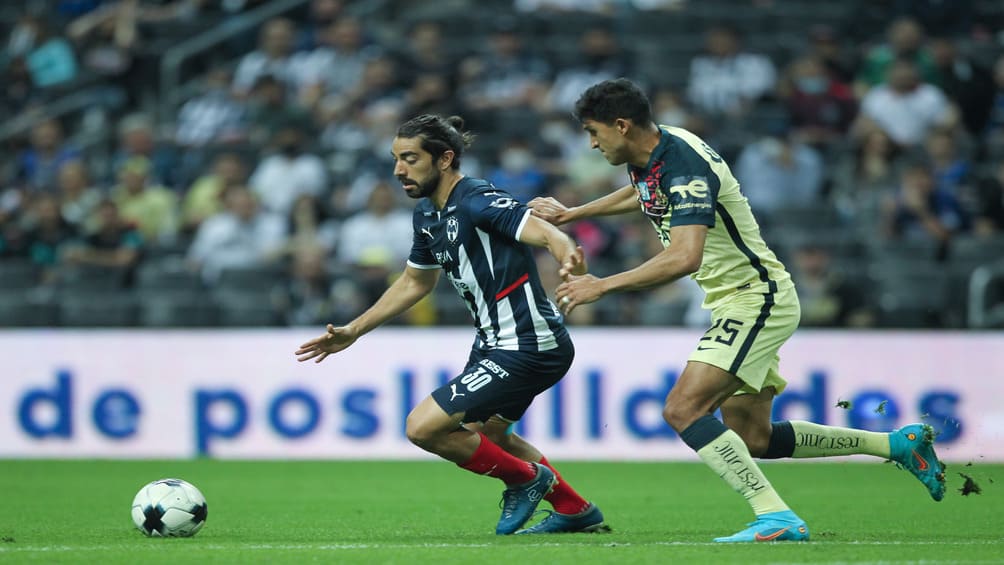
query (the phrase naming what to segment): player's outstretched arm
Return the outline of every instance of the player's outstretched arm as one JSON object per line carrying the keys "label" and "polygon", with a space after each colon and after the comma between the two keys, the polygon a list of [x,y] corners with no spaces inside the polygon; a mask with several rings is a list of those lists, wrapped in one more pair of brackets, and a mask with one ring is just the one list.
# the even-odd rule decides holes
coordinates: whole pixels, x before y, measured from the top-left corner
{"label": "player's outstretched arm", "polygon": [[349,347],[360,337],[394,317],[404,312],[433,290],[439,277],[440,269],[419,269],[408,266],[402,274],[383,294],[377,302],[349,324],[339,327],[328,324],[326,333],[301,345],[295,354],[301,362],[311,360],[319,363],[331,354],[339,352]]}
{"label": "player's outstretched arm", "polygon": [[624,214],[638,209],[636,192],[633,186],[626,185],[609,194],[585,204],[571,208],[567,207],[552,197],[536,197],[527,204],[535,215],[555,225],[559,225],[595,216],[604,216]]}
{"label": "player's outstretched arm", "polygon": [[553,225],[532,215],[531,214],[519,235],[519,240],[524,243],[538,247],[546,248],[560,265],[559,273],[562,279],[566,279],[569,274],[580,275],[587,273],[587,265],[583,250],[566,234]]}

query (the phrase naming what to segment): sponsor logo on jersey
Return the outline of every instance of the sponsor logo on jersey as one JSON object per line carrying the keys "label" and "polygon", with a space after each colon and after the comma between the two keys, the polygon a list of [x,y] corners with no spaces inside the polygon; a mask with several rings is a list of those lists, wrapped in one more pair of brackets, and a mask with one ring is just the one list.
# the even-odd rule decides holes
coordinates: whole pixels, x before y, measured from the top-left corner
{"label": "sponsor logo on jersey", "polygon": [[687,198],[702,199],[707,197],[709,188],[705,178],[692,178],[686,185],[676,184],[669,188],[670,193],[678,195],[682,198],[687,199]]}

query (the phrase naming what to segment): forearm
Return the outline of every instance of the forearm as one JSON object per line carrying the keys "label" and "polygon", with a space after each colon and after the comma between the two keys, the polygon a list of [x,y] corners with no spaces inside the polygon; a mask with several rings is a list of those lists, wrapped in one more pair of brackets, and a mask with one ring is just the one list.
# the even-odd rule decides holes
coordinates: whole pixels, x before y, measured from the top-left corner
{"label": "forearm", "polygon": [[409,309],[430,292],[434,288],[435,279],[430,282],[409,276],[405,273],[396,280],[371,307],[361,314],[349,324],[356,332],[358,336],[362,336]]}
{"label": "forearm", "polygon": [[626,185],[607,195],[582,205],[571,208],[559,216],[558,223],[563,224],[591,217],[624,214],[638,209],[636,192],[633,186]]}
{"label": "forearm", "polygon": [[600,279],[603,293],[632,291],[641,290],[669,283],[692,273],[696,270],[691,261],[682,254],[664,252],[653,257],[644,263],[633,269]]}

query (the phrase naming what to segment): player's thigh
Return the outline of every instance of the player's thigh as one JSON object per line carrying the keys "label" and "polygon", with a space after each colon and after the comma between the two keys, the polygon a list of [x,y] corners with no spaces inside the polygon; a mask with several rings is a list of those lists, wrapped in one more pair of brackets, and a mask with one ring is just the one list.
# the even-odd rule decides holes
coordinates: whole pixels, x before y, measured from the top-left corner
{"label": "player's thigh", "polygon": [[772,386],[779,394],[787,385],[778,372],[778,351],[796,329],[800,318],[800,309],[797,297],[793,288],[785,288],[769,294],[753,293],[740,293],[713,309],[713,325],[700,340],[689,360],[713,365],[739,378],[745,384],[739,389],[738,394],[755,393],[768,386]]}
{"label": "player's thigh", "polygon": [[406,420],[406,434],[413,442],[420,443],[448,434],[457,429],[465,415],[463,412],[447,414],[431,395],[421,401],[409,414]]}
{"label": "player's thigh", "polygon": [[569,344],[550,351],[538,352],[495,350],[473,352],[467,365],[461,373],[441,387],[432,392],[432,397],[447,414],[465,413],[464,422],[484,422],[496,415],[511,422],[519,420],[536,395],[551,387],[563,377],[571,363],[574,351]]}

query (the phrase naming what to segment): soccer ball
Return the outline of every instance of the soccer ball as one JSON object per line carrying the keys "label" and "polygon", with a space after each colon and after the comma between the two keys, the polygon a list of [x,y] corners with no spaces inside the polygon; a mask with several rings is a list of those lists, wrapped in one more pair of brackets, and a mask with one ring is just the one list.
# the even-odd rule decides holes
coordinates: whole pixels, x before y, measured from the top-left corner
{"label": "soccer ball", "polygon": [[181,479],[168,478],[152,482],[142,487],[133,500],[131,514],[136,527],[147,536],[160,537],[189,537],[195,535],[203,526],[207,517],[207,503],[202,493],[193,485]]}

